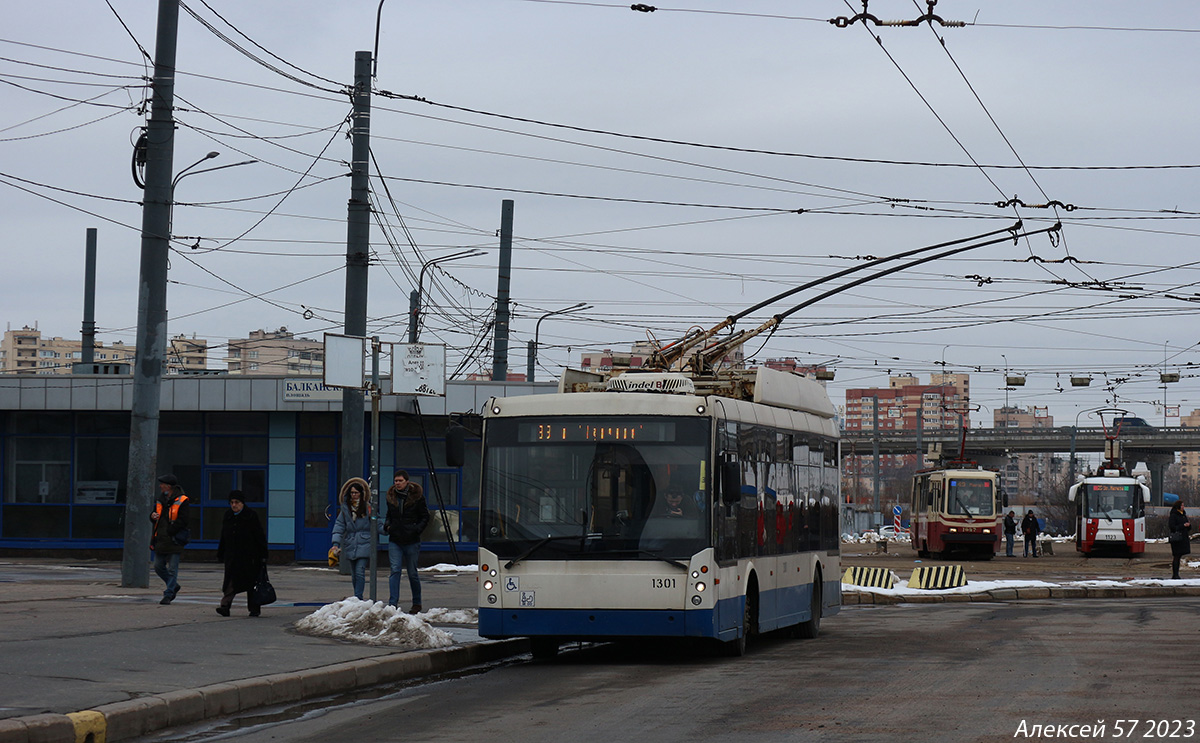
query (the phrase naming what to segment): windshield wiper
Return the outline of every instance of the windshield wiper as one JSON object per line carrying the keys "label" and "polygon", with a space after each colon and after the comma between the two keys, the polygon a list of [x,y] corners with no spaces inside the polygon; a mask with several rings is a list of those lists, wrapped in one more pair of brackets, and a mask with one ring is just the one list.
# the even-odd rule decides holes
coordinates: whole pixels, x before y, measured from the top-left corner
{"label": "windshield wiper", "polygon": [[963,509],[965,513],[969,516],[973,516],[968,507],[962,502],[960,498],[956,494],[955,500]]}
{"label": "windshield wiper", "polygon": [[677,559],[664,557],[659,553],[662,551],[655,551],[636,548],[631,549],[613,548],[601,550],[591,550],[586,553],[589,555],[630,553],[650,557],[673,565],[681,568],[686,571],[689,567],[689,565]]}
{"label": "windshield wiper", "polygon": [[550,535],[540,540],[520,555],[511,560],[505,565],[505,569],[510,569],[517,563],[525,559],[544,546],[553,541],[566,540],[575,540],[579,538],[574,535]]}

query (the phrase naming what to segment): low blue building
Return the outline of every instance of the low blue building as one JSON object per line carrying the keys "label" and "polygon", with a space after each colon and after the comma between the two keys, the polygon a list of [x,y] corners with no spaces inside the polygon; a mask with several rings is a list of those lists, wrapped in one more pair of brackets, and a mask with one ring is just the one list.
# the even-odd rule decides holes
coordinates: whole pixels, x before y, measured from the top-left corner
{"label": "low blue building", "polygon": [[[210,376],[166,376],[162,380],[157,473],[174,473],[192,500],[192,549],[215,548],[230,489],[240,489],[267,527],[271,551],[289,553],[297,560],[324,560],[342,474],[339,470],[341,390],[330,390],[311,378]],[[13,376],[0,379],[0,551],[79,551],[122,549],[127,480],[132,377],[125,375]],[[477,435],[479,427],[471,422],[491,397],[555,392],[555,383],[491,382],[448,382],[443,397],[383,396],[380,427],[380,480],[389,485],[395,469],[405,469],[424,489],[434,518],[424,536],[424,548],[433,553],[449,551],[452,541],[459,552],[474,552],[477,545],[480,440],[476,435],[467,437],[467,462],[462,468],[445,466],[445,434],[450,417],[464,417]],[[367,407],[364,455],[370,453],[370,411]]]}

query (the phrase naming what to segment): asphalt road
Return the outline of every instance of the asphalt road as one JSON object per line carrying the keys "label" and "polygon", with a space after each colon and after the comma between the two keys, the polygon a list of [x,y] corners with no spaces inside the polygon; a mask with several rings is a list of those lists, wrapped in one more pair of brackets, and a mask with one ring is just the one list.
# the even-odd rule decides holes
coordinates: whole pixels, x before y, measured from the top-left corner
{"label": "asphalt road", "polygon": [[[1193,658],[1200,633],[1200,597],[1137,600],[1095,600],[848,607],[822,624],[822,637],[811,641],[762,638],[745,658],[722,658],[695,653],[693,648],[662,644],[592,646],[543,663],[520,659],[475,673],[396,689],[382,697],[329,700],[318,705],[275,710],[219,726],[176,731],[155,740],[326,743],[331,740],[558,743],[565,741],[707,742],[920,740],[953,742],[1031,739],[1017,734],[1036,725],[1064,726],[1062,740],[1071,725],[1105,724],[1104,735],[1077,735],[1073,740],[1117,740],[1117,720],[1200,720]],[[1144,721],[1134,737],[1146,741]]]}

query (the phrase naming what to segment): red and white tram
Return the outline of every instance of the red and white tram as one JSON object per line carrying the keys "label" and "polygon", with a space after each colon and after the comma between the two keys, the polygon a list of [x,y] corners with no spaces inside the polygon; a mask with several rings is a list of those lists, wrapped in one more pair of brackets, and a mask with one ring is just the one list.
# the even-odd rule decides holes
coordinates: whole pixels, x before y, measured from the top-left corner
{"label": "red and white tram", "polygon": [[922,558],[934,555],[949,557],[952,552],[961,551],[982,559],[994,558],[1000,539],[1000,502],[999,473],[978,467],[971,469],[964,466],[922,470],[915,473],[912,486],[910,535],[912,546]]}
{"label": "red and white tram", "polygon": [[1130,476],[1120,466],[1106,466],[1094,474],[1084,478],[1068,490],[1068,499],[1076,505],[1076,549],[1087,557],[1105,553],[1124,556],[1142,554],[1145,549],[1146,526],[1145,521],[1145,506],[1151,499],[1150,489],[1141,479]]}

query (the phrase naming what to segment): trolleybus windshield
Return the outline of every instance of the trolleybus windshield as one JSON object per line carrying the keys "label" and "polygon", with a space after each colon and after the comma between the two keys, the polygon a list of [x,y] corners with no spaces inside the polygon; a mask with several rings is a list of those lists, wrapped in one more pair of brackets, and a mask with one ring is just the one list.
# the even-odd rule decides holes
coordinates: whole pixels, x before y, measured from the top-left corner
{"label": "trolleybus windshield", "polygon": [[489,420],[485,434],[484,473],[480,507],[480,545],[503,557],[525,560],[598,559],[684,559],[710,544],[711,483],[710,447],[711,423],[709,419],[638,416],[580,417],[548,416]]}
{"label": "trolleybus windshield", "polygon": [[1115,519],[1135,517],[1136,499],[1141,497],[1140,489],[1131,484],[1107,483],[1090,483],[1085,485],[1084,510],[1085,517]]}
{"label": "trolleybus windshield", "polygon": [[965,478],[950,478],[947,499],[947,510],[948,514],[975,516],[994,516],[994,494],[991,479]]}

